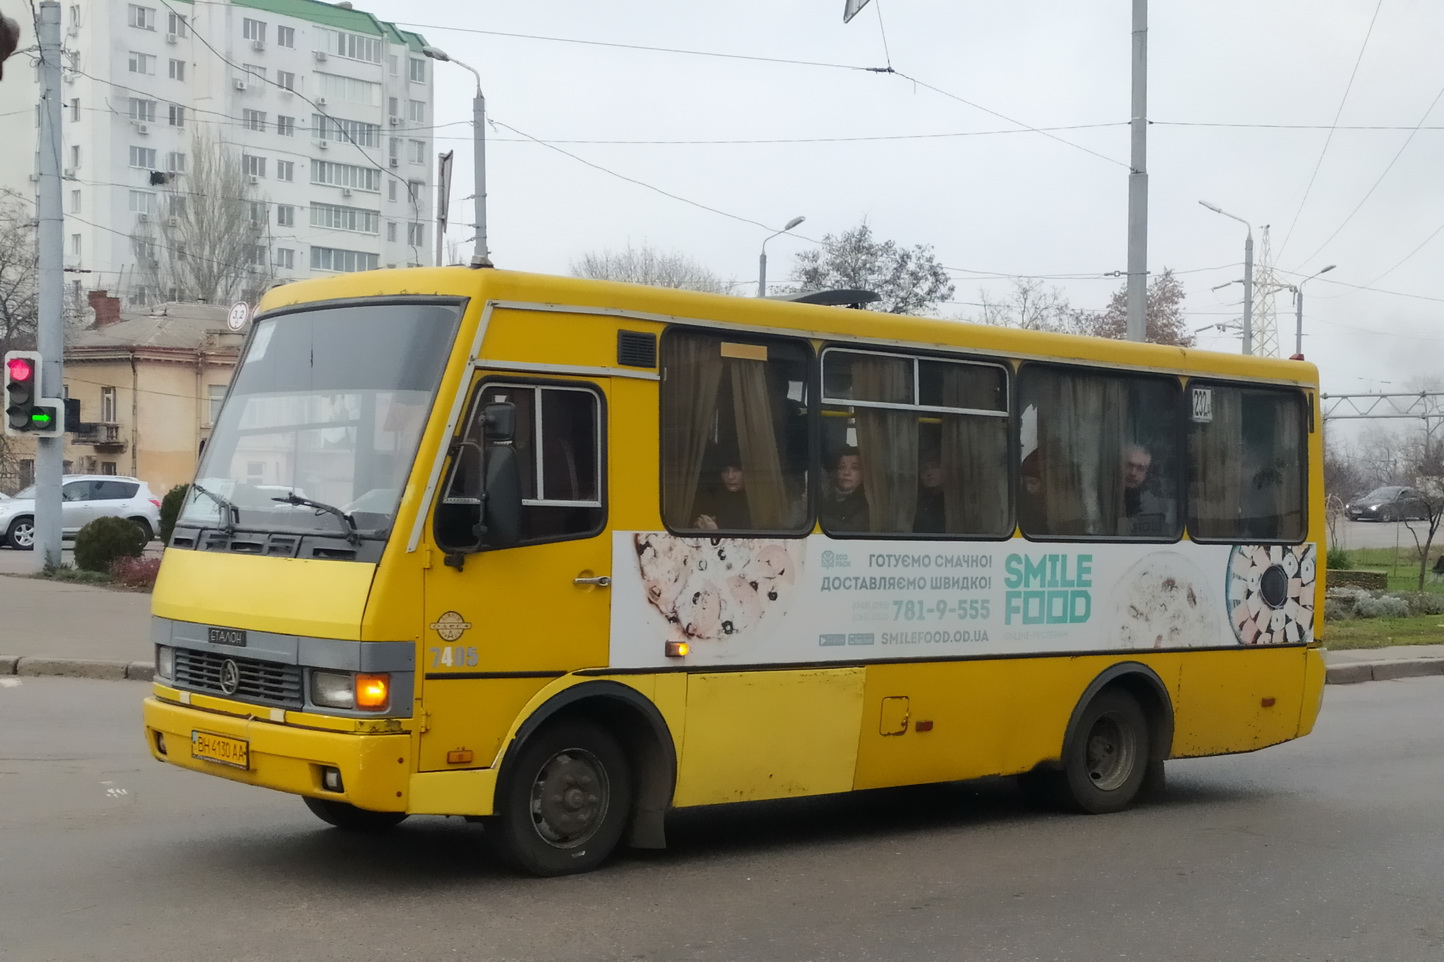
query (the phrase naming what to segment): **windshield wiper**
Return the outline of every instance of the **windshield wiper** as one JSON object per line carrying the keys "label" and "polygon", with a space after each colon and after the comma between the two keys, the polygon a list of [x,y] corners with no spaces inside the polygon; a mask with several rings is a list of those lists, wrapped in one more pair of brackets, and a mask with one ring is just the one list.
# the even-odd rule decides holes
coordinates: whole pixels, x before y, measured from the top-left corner
{"label": "windshield wiper", "polygon": [[309,506],[323,512],[329,513],[341,520],[348,542],[354,545],[359,545],[361,539],[357,532],[355,522],[352,516],[335,506],[322,502],[296,495],[293,491],[282,497],[272,497],[273,501],[295,505]]}
{"label": "windshield wiper", "polygon": [[223,510],[222,532],[229,537],[234,534],[234,525],[239,523],[239,510],[232,502],[197,483],[192,483],[191,488],[214,501]]}

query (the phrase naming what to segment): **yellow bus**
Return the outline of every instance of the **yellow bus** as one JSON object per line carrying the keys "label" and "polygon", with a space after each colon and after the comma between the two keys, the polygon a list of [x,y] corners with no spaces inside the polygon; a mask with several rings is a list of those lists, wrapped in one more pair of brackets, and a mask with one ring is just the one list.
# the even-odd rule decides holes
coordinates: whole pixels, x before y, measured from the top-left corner
{"label": "yellow bus", "polygon": [[370,271],[286,285],[266,294],[170,542],[153,595],[156,677],[143,714],[151,754],[178,767],[297,795],[324,821],[347,830],[383,830],[412,814],[458,815],[485,823],[484,837],[523,870],[547,876],[592,869],[619,845],[662,847],[665,814],[677,808],[1013,774],[1082,812],[1114,812],[1163,782],[1164,760],[1256,750],[1309,733],[1322,701],[1323,527],[1318,373],[1310,364],[883,314],[800,300],[748,299],[486,269]]}

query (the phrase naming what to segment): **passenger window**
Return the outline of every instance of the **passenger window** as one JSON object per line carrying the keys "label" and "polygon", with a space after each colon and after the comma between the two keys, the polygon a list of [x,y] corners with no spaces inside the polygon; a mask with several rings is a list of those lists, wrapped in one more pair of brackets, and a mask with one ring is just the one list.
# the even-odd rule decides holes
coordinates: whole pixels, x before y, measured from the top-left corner
{"label": "passenger window", "polygon": [[1306,412],[1302,396],[1293,391],[1193,382],[1189,385],[1192,413],[1190,435],[1189,523],[1191,535],[1204,540],[1301,542],[1306,532],[1304,513]]}
{"label": "passenger window", "polygon": [[739,338],[711,333],[675,330],[664,335],[661,353],[661,450],[663,519],[670,530],[694,532],[800,534],[811,528],[806,471],[810,444],[807,411],[810,350],[805,343],[778,339]]}
{"label": "passenger window", "polygon": [[471,490],[479,495],[483,453],[487,447],[482,414],[487,404],[509,402],[516,411],[514,442],[519,468],[522,504],[519,545],[591,536],[603,529],[605,514],[603,499],[600,399],[591,389],[577,386],[487,382],[473,399],[466,429],[458,446],[445,490],[449,493],[437,512],[437,537],[443,547],[471,543],[471,528],[480,520],[480,498],[457,497]]}
{"label": "passenger window", "polygon": [[1120,538],[1171,541],[1180,537],[1177,427],[1179,387],[1171,378],[1129,375],[1125,376],[1030,364],[1020,374],[1018,524],[1025,535],[1049,538]]}
{"label": "passenger window", "polygon": [[92,500],[93,481],[77,481],[65,484],[62,489],[62,500],[68,502],[75,502]]}
{"label": "passenger window", "polygon": [[888,535],[1002,537],[1011,532],[1008,509],[1008,386],[1006,369],[999,365],[829,348],[822,355],[822,487],[818,515],[827,533],[871,533]]}

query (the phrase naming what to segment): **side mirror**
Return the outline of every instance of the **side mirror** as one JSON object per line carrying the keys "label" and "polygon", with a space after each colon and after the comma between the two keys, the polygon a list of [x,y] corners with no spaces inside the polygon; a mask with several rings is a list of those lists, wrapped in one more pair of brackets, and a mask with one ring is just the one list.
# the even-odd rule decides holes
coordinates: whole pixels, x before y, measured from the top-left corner
{"label": "side mirror", "polygon": [[516,419],[516,406],[509,402],[494,402],[484,405],[481,419],[484,426],[484,438],[489,443],[508,443],[514,440]]}
{"label": "side mirror", "polygon": [[519,464],[516,450],[509,445],[497,445],[486,450],[486,483],[481,524],[477,529],[478,541],[486,547],[501,548],[513,546],[519,541],[521,532],[522,500]]}

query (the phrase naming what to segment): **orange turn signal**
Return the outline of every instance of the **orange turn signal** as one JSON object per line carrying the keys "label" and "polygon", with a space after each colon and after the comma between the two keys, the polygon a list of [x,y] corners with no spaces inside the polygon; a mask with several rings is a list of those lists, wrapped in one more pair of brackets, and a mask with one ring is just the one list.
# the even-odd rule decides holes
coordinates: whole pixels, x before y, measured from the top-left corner
{"label": "orange turn signal", "polygon": [[666,657],[686,657],[690,651],[690,646],[688,642],[682,641],[671,641],[666,643],[665,650]]}
{"label": "orange turn signal", "polygon": [[357,710],[384,711],[389,705],[389,674],[357,674],[355,681],[355,702]]}

